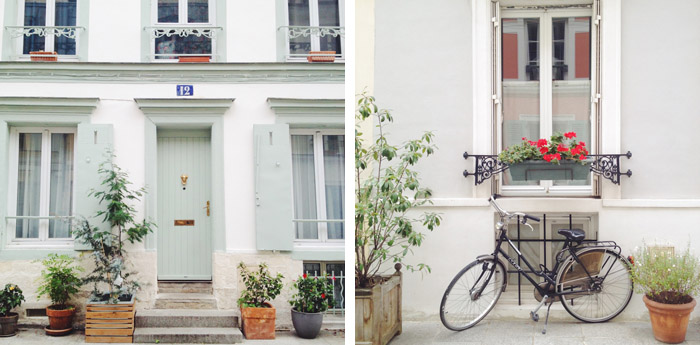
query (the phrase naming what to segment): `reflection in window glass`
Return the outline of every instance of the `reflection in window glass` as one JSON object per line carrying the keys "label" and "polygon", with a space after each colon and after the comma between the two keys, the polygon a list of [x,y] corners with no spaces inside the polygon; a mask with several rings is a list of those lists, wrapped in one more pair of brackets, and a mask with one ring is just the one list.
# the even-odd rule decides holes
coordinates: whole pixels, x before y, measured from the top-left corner
{"label": "reflection in window glass", "polygon": [[179,0],[158,0],[158,23],[179,23]]}
{"label": "reflection in window glass", "polygon": [[[74,134],[70,133],[53,133],[51,136],[51,163],[49,213],[50,216],[70,216],[72,212],[73,168]],[[70,221],[63,219],[51,219],[49,222],[49,238],[70,238]]]}
{"label": "reflection in window glass", "polygon": [[[310,11],[309,0],[288,0],[289,26],[310,26]],[[311,49],[311,36],[302,36],[289,39],[290,49],[290,54],[307,54]]]}
{"label": "reflection in window glass", "polygon": [[[18,172],[17,179],[17,197],[16,216],[40,216],[41,164],[42,133],[20,133],[19,138]],[[17,219],[15,233],[15,238],[39,238],[39,219]]]}
{"label": "reflection in window glass", "polygon": [[209,23],[209,0],[188,0],[188,23]]}
{"label": "reflection in window glass", "polygon": [[[319,26],[333,26],[335,27],[340,26],[339,9],[338,0],[318,0],[319,14]],[[341,36],[334,37],[331,35],[320,37],[320,51],[334,51],[338,54],[340,54],[341,40]]]}
{"label": "reflection in window glass", "polygon": [[204,36],[197,37],[196,35],[192,35],[184,37],[177,35],[169,36],[165,35],[155,39],[155,54],[175,54],[175,56],[157,56],[156,59],[176,59],[178,54],[212,54],[212,39]]}
{"label": "reflection in window glass", "polygon": [[[315,176],[314,153],[314,135],[292,135],[292,168],[293,184],[294,206],[294,215],[295,219],[318,219],[317,214],[316,185]],[[318,239],[318,223],[312,222],[295,222],[295,231],[297,239]]]}
{"label": "reflection in window glass", "polygon": [[[76,26],[77,0],[56,0],[55,7],[55,26]],[[76,55],[76,42],[74,38],[70,38],[63,36],[55,37],[55,50],[58,54],[65,55]]]}
{"label": "reflection in window glass", "polygon": [[[344,151],[344,135],[324,135],[323,139],[325,188],[326,196],[326,207],[327,219],[344,219],[344,192],[345,188],[344,175],[345,168]],[[344,223],[328,223],[328,239],[344,239]]]}

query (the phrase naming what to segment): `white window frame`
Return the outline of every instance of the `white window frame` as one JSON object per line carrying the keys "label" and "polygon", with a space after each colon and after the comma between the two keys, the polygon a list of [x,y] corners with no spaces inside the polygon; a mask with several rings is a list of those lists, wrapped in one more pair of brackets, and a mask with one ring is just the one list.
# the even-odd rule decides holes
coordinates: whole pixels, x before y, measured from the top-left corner
{"label": "white window frame", "polygon": [[[51,154],[51,134],[62,133],[74,134],[74,165],[76,157],[75,152],[77,148],[77,129],[73,127],[12,127],[10,133],[9,175],[8,198],[8,216],[17,217],[17,188],[19,153],[19,133],[42,133],[41,181],[40,202],[40,216],[48,216],[50,192]],[[42,249],[49,248],[68,249],[73,248],[74,243],[73,238],[59,238],[53,239],[48,237],[49,219],[40,219],[39,234],[39,239],[15,238],[16,219],[12,218],[5,219],[7,234],[7,248],[17,248],[28,249],[35,248]],[[75,211],[75,182],[73,186],[71,202],[71,209]],[[76,169],[73,169],[73,181],[76,181]]]}
{"label": "white window frame", "polygon": [[[46,17],[45,25],[46,27],[55,26],[55,0],[46,0]],[[62,61],[79,61],[78,54],[80,50],[80,35],[78,29],[75,39],[76,44],[75,55],[58,55],[58,59]],[[17,45],[17,56],[19,56],[19,60],[30,60],[30,54],[23,54],[24,34],[16,39],[18,43]],[[48,52],[55,51],[55,35],[46,35],[45,40],[44,51]],[[18,6],[18,26],[24,26],[24,20],[25,0],[20,0]],[[80,18],[79,14],[81,9],[81,0],[76,0],[76,26],[80,26]],[[46,48],[51,47],[51,50]]]}
{"label": "white window frame", "polygon": [[[309,22],[309,27],[318,27],[320,23],[318,5],[318,0],[309,0],[309,9],[310,13]],[[293,62],[298,61],[306,61],[306,57],[302,56],[289,56],[290,52],[290,40],[288,35],[285,35],[287,56],[286,57],[287,61]],[[339,27],[345,27],[345,0],[338,0],[339,18]],[[340,36],[341,53],[339,57],[336,57],[336,61],[340,62],[345,60],[346,53],[345,48],[345,41],[344,36]],[[318,37],[311,35],[311,46],[310,51],[320,51],[320,37]],[[289,6],[288,1],[285,1],[285,7],[286,21],[288,26],[292,24],[289,23]]]}
{"label": "white window frame", "polygon": [[[151,23],[154,28],[163,27],[177,27],[206,28],[210,28],[214,31],[219,28],[214,28],[215,24],[216,8],[216,0],[208,0],[209,7],[208,22],[206,23],[188,23],[187,20],[187,0],[178,0],[178,23],[158,23],[158,0],[151,0]],[[155,44],[156,38],[151,38],[149,55],[152,62],[167,63],[177,63],[179,59],[156,59],[155,50]],[[211,38],[212,43],[211,54],[211,60],[216,61],[216,43],[217,39],[216,35]]]}
{"label": "white window frame", "polygon": [[[587,143],[591,153],[597,152],[598,123],[597,98],[598,52],[596,38],[595,8],[568,8],[526,9],[498,9],[496,32],[495,36],[496,46],[494,59],[497,67],[495,71],[496,95],[496,110],[497,124],[495,132],[497,153],[503,151],[503,132],[502,93],[503,82],[501,74],[502,58],[500,41],[501,37],[501,20],[505,18],[539,18],[539,43],[540,87],[539,91],[540,97],[540,138],[549,138],[552,134],[553,117],[552,112],[553,91],[552,72],[552,19],[566,17],[591,17],[591,29],[590,33],[591,41],[591,77],[590,82],[591,112],[589,116],[591,127],[591,142]],[[503,184],[503,179],[498,179],[498,186],[503,196],[591,196],[595,194],[596,175],[591,174],[591,183],[583,186],[554,186],[551,180],[541,180],[539,185],[531,186],[509,186]]]}
{"label": "white window frame", "polygon": [[[291,144],[291,136],[296,135],[314,135],[314,160],[316,203],[317,218],[322,220],[327,219],[326,207],[325,184],[325,173],[323,161],[323,135],[341,135],[345,136],[344,130],[338,129],[290,129],[290,146]],[[296,239],[296,230],[294,244],[298,247],[311,247],[320,245],[327,246],[338,246],[343,247],[347,236],[347,228],[344,230],[344,239],[328,239],[328,227],[326,222],[318,222],[318,239]],[[293,175],[292,177],[292,185],[293,183]],[[296,205],[292,206],[296,209]]]}

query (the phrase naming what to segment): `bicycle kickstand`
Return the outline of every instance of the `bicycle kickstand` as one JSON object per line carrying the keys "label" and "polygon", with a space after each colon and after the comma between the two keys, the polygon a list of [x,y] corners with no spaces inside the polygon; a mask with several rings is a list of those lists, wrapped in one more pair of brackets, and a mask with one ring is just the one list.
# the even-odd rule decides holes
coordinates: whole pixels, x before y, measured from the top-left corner
{"label": "bicycle kickstand", "polygon": [[548,308],[547,306],[547,311],[545,323],[544,328],[542,331],[542,334],[546,334],[547,325],[548,323],[548,319],[551,307],[552,306],[554,301],[552,301],[551,303],[550,301]]}

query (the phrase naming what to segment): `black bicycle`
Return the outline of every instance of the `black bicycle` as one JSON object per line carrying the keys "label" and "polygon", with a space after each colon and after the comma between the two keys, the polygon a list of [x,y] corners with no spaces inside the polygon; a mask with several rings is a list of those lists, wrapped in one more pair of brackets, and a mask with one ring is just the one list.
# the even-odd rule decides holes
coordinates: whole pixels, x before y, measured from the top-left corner
{"label": "black bicycle", "polygon": [[[633,293],[633,284],[630,277],[628,260],[621,256],[621,249],[614,241],[583,242],[585,235],[584,231],[579,229],[561,229],[557,232],[565,237],[563,249],[557,253],[555,266],[552,271],[540,263],[538,271],[531,265],[508,237],[507,232],[508,223],[515,219],[534,231],[528,220],[539,222],[539,218],[520,212],[509,213],[496,204],[494,195],[488,200],[499,214],[500,220],[496,225],[498,239],[494,252],[487,255],[481,255],[458,273],[448,286],[443,296],[440,307],[440,318],[446,328],[456,331],[465,330],[477,324],[493,309],[501,294],[507,287],[507,272],[500,257],[504,258],[535,287],[535,297],[541,302],[530,314],[533,321],[538,321],[540,317],[537,313],[542,306],[549,304],[543,334],[545,334],[551,304],[560,300],[566,311],[578,320],[593,323],[604,322],[614,318],[623,311],[628,304]],[[517,254],[515,258],[511,257],[501,246],[506,241]],[[533,274],[544,281],[538,282],[517,263],[519,258]]]}

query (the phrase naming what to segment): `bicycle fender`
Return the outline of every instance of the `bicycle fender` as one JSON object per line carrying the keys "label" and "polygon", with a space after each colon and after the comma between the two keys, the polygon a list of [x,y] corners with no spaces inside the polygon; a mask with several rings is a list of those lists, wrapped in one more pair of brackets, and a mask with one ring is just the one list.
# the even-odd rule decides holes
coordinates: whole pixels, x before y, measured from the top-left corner
{"label": "bicycle fender", "polygon": [[[481,255],[477,256],[476,261],[481,262],[488,260],[494,260],[494,255],[490,254],[484,254],[486,255]],[[504,285],[502,291],[505,292],[508,285],[508,275],[506,271]],[[506,269],[507,265],[503,263],[503,261],[499,259],[498,261],[500,262],[504,269]]]}

